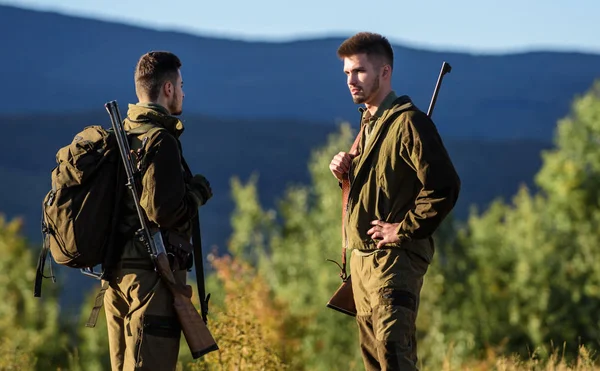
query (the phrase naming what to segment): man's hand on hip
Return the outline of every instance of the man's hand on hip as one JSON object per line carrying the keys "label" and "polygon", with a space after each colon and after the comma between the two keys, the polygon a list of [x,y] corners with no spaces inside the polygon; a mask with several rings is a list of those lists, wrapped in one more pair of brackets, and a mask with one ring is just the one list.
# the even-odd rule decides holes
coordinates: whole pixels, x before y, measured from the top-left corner
{"label": "man's hand on hip", "polygon": [[356,156],[345,152],[339,152],[332,160],[329,167],[332,173],[339,181],[343,180],[345,174],[347,174],[350,168],[351,161]]}
{"label": "man's hand on hip", "polygon": [[373,240],[379,240],[377,247],[378,249],[384,247],[384,245],[398,242],[401,240],[397,234],[397,230],[399,226],[399,223],[387,223],[379,220],[375,220],[370,223],[374,226],[366,232],[370,235]]}

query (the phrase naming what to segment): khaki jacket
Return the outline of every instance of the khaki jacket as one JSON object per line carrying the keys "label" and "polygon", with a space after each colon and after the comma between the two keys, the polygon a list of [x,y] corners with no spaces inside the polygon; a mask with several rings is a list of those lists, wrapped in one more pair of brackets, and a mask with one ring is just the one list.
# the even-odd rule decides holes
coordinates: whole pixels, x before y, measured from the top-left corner
{"label": "khaki jacket", "polygon": [[[191,220],[197,215],[198,209],[186,186],[192,176],[184,161],[179,137],[184,130],[182,122],[177,118],[168,114],[166,110],[158,105],[130,104],[123,128],[129,130],[145,125],[151,125],[157,128],[132,138],[131,150],[139,153],[141,173],[137,186],[139,192],[141,187],[140,204],[150,222],[149,228],[160,228],[163,232],[166,248],[170,245],[181,247],[189,253],[192,249],[190,242],[192,230]],[[131,259],[149,259],[147,249],[130,234],[139,227],[139,221],[130,191],[126,190],[124,197],[125,205],[121,219],[120,231],[128,238],[122,257],[124,261]]]}
{"label": "khaki jacket", "polygon": [[[374,250],[377,243],[371,239],[367,232],[372,226],[371,221],[380,220],[390,223],[399,223],[397,233],[400,238],[400,243],[387,246],[405,248],[413,251],[430,263],[433,257],[434,248],[431,236],[455,205],[460,191],[460,180],[434,124],[425,113],[419,110],[412,102],[408,96],[397,97],[392,91],[370,121],[376,121],[366,143],[364,136],[359,147],[359,154],[353,159],[350,174],[351,186],[349,196],[346,224],[346,248],[364,251]],[[366,121],[367,110],[362,112],[361,125]]]}

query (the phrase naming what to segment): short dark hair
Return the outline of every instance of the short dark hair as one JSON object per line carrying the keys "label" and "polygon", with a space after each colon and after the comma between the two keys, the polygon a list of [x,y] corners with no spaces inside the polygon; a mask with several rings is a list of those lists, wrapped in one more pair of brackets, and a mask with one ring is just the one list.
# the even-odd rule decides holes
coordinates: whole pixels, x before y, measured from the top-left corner
{"label": "short dark hair", "polygon": [[394,56],[392,47],[387,38],[377,33],[365,32],[360,32],[345,40],[339,47],[337,51],[338,58],[343,58],[358,54],[365,54],[370,57],[374,56],[382,58],[388,64],[393,68]]}
{"label": "short dark hair", "polygon": [[134,78],[136,92],[138,96],[143,95],[147,96],[151,100],[156,100],[160,94],[160,90],[166,81],[170,81],[175,85],[178,75],[178,71],[182,64],[179,58],[172,53],[164,51],[152,51],[141,56],[136,66]]}

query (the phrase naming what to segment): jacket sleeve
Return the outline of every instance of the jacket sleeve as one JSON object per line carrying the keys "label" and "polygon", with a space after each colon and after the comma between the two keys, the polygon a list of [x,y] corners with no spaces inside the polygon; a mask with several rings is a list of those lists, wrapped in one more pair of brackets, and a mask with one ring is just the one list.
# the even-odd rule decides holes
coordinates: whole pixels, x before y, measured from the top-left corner
{"label": "jacket sleeve", "polygon": [[162,130],[149,140],[147,146],[148,150],[144,160],[146,169],[142,179],[142,194],[140,198],[140,205],[145,211],[149,220],[162,228],[169,228],[178,226],[188,221],[195,216],[198,211],[197,206],[188,193],[182,169],[179,146],[176,138]]}
{"label": "jacket sleeve", "polygon": [[426,114],[420,111],[414,111],[407,116],[401,130],[401,156],[416,172],[421,185],[415,200],[414,207],[408,211],[398,227],[397,232],[401,240],[407,240],[427,238],[433,234],[440,224],[455,206],[460,190],[461,184],[460,179],[446,150],[441,138],[434,124]]}

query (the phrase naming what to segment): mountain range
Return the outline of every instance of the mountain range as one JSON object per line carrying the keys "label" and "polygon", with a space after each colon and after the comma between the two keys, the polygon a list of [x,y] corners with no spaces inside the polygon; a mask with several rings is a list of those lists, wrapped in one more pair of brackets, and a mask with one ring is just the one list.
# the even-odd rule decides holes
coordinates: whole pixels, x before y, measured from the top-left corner
{"label": "mountain range", "polygon": [[[250,42],[154,30],[122,24],[0,5],[0,28],[4,49],[0,79],[11,88],[0,91],[0,114],[83,112],[95,109],[106,101],[116,99],[121,102],[134,101],[133,70],[140,55],[151,50],[169,50],[181,57],[186,97],[185,109],[187,113],[238,119],[290,119],[331,124],[347,120],[356,122],[358,114],[347,89],[341,63],[335,52],[344,38],[328,38],[283,42]],[[445,80],[436,106],[435,119],[444,137],[488,139],[533,139],[550,140],[556,120],[567,113],[571,99],[588,88],[593,80],[600,76],[600,56],[595,54],[542,51],[500,55],[482,55],[411,48],[393,44],[395,55],[393,82],[396,93],[409,95],[423,109],[427,109],[442,61],[446,61],[454,67]]]}

